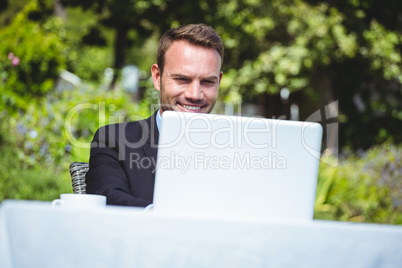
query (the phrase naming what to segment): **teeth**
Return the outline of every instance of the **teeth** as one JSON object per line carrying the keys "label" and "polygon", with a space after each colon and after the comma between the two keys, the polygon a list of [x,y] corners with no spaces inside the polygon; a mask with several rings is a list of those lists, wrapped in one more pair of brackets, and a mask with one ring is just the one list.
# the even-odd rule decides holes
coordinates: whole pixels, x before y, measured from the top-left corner
{"label": "teeth", "polygon": [[197,106],[193,106],[181,105],[185,108],[191,110],[198,110],[202,107]]}

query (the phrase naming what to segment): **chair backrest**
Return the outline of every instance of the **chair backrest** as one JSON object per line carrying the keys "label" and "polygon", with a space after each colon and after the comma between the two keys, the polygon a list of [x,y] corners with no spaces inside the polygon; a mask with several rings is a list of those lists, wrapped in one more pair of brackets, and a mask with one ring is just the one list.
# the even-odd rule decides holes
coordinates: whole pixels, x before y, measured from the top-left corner
{"label": "chair backrest", "polygon": [[85,176],[89,168],[89,164],[85,162],[73,162],[70,166],[70,173],[72,181],[73,193],[78,194],[86,194],[86,189]]}

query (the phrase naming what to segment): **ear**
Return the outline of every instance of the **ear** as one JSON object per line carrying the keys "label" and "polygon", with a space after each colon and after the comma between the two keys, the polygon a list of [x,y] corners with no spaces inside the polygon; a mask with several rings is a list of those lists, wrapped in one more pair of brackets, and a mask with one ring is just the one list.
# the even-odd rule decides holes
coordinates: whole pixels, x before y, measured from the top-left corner
{"label": "ear", "polygon": [[161,73],[159,68],[157,64],[153,64],[151,68],[152,77],[154,86],[156,90],[160,91],[160,85]]}
{"label": "ear", "polygon": [[220,85],[222,78],[223,74],[222,70],[219,75],[219,85]]}

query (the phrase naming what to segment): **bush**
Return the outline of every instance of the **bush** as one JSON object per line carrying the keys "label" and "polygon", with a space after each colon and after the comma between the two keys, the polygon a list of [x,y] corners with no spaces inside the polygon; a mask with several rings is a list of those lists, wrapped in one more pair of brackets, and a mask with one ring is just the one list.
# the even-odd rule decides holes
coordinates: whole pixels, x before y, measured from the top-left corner
{"label": "bush", "polygon": [[64,31],[61,20],[57,18],[52,18],[42,22],[32,21],[28,19],[29,15],[39,8],[35,0],[26,5],[23,11],[16,15],[11,24],[0,31],[0,87],[2,94],[0,101],[0,110],[16,111],[18,109],[24,110],[33,98],[42,97],[54,88],[54,81],[58,76],[60,69],[65,67],[65,60],[63,38]]}
{"label": "bush", "polygon": [[5,147],[4,143],[0,148],[0,201],[7,199],[43,200],[48,201],[55,199],[62,193],[72,193],[71,179],[65,168],[65,165],[59,166],[44,162],[40,165],[34,167],[30,167],[20,162],[15,156],[15,148],[9,145]]}
{"label": "bush", "polygon": [[[106,124],[142,119],[150,115],[150,108],[146,101],[135,105],[130,95],[120,90],[107,91],[105,86],[84,85],[77,87],[64,88],[55,86],[60,70],[66,66],[66,62],[80,61],[80,53],[67,53],[65,41],[65,27],[60,19],[46,16],[41,20],[32,21],[32,15],[42,11],[43,7],[38,5],[38,1],[32,0],[13,20],[11,24],[0,30],[0,165],[0,201],[6,198],[14,198],[48,200],[55,198],[62,192],[71,191],[68,168],[69,164],[74,161],[88,161],[89,153],[89,144],[97,128]],[[92,52],[80,62],[71,66],[83,73],[90,68],[87,79],[99,79],[93,76],[106,54],[95,48],[84,48],[79,52]],[[92,60],[96,55],[96,61]]]}
{"label": "bush", "polygon": [[402,149],[401,145],[394,145],[389,142],[382,145],[375,146],[359,157],[352,155],[340,161],[339,166],[335,168],[321,162],[317,190],[317,194],[315,212],[316,210],[315,218],[321,219],[394,224],[402,224]]}
{"label": "bush", "polygon": [[18,113],[13,116],[9,116],[6,111],[0,114],[0,166],[0,191],[4,194],[0,195],[0,201],[5,198],[20,199],[52,200],[61,192],[72,192],[68,168],[71,162],[80,161],[89,161],[89,145],[96,130],[101,126],[108,124],[142,119],[148,117],[151,113],[150,106],[145,102],[134,104],[130,95],[120,90],[108,91],[87,85],[83,87],[61,92],[54,92],[41,99],[29,104],[25,113]]}
{"label": "bush", "polygon": [[136,105],[131,100],[130,95],[120,90],[108,91],[90,86],[79,88],[59,93],[55,92],[36,102],[29,103],[25,112],[10,116],[5,111],[0,116],[3,139],[9,144],[13,144],[19,160],[31,166],[39,165],[44,162],[51,162],[55,164],[73,161],[88,161],[89,151],[89,144],[97,128],[106,124],[137,120],[145,118],[151,114],[149,106],[144,102]]}
{"label": "bush", "polygon": [[75,74],[83,80],[96,82],[101,80],[103,75],[104,75],[103,71],[108,67],[112,65],[111,63],[112,61],[110,55],[111,54],[107,49],[103,48],[84,46],[83,45],[79,46],[75,44],[70,44],[70,49],[68,59],[68,63],[69,70],[72,70],[74,74]]}

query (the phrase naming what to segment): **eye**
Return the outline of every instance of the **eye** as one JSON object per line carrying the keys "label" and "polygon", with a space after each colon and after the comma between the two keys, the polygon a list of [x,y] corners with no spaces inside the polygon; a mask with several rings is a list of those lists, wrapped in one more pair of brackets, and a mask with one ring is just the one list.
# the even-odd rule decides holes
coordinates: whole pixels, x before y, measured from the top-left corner
{"label": "eye", "polygon": [[211,80],[204,80],[201,82],[208,85],[212,85],[216,83],[215,81]]}
{"label": "eye", "polygon": [[176,78],[173,80],[175,80],[182,83],[186,83],[190,81],[190,79],[186,78]]}

